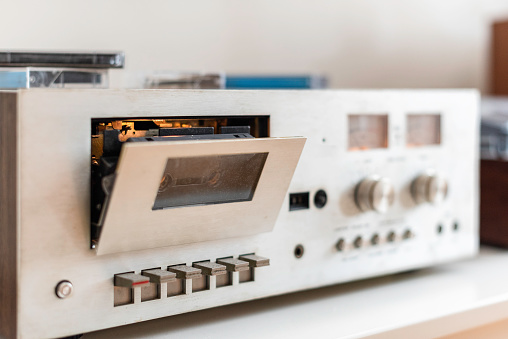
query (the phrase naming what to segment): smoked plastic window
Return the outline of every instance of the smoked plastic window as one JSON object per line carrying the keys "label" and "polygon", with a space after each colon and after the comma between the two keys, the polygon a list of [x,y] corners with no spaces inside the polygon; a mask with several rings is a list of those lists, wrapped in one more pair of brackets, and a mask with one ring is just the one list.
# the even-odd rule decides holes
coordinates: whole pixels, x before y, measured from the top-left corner
{"label": "smoked plastic window", "polygon": [[350,115],[348,116],[349,130],[348,132],[349,138],[348,151],[359,151],[372,149],[387,148],[388,146],[388,115],[360,114]]}
{"label": "smoked plastic window", "polygon": [[247,154],[236,154],[192,157],[168,158],[166,165],[152,210],[178,207],[251,201],[253,196],[266,160],[268,153],[251,153]]}
{"label": "smoked plastic window", "polygon": [[418,147],[430,145],[439,145],[441,142],[441,114],[411,114],[407,116],[407,124],[406,143],[407,147]]}

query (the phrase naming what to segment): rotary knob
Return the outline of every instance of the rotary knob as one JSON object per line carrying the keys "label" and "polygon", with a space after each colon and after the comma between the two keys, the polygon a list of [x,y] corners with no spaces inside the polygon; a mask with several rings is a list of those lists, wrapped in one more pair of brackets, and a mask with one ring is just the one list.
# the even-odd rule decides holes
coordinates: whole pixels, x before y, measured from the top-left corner
{"label": "rotary knob", "polygon": [[442,176],[438,174],[433,171],[429,171],[424,174],[419,176],[412,182],[411,187],[411,191],[413,198],[417,204],[428,202],[434,204],[438,204],[442,202],[446,197],[448,192],[448,184],[446,180]]}
{"label": "rotary knob", "polygon": [[355,190],[355,200],[358,207],[364,212],[372,210],[381,213],[386,213],[390,206],[393,204],[395,195],[393,186],[388,178],[381,177],[377,175],[374,175],[362,180],[357,186]]}

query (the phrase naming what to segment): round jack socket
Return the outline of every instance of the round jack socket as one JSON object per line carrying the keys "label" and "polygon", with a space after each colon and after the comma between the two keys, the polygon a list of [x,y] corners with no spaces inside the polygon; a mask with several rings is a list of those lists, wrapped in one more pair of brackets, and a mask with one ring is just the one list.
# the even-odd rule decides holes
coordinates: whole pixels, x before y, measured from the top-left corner
{"label": "round jack socket", "polygon": [[300,244],[296,246],[294,250],[294,254],[296,258],[300,258],[302,257],[304,253],[304,249],[303,245]]}
{"label": "round jack socket", "polygon": [[362,246],[363,242],[363,240],[361,236],[359,236],[355,238],[353,242],[353,246],[356,248],[360,248]]}
{"label": "round jack socket", "polygon": [[375,246],[379,244],[380,238],[378,234],[377,233],[372,236],[370,242],[371,240],[371,244]]}
{"label": "round jack socket", "polygon": [[345,248],[345,240],[342,238],[338,240],[335,246],[338,251],[343,251]]}
{"label": "round jack socket", "polygon": [[439,224],[436,229],[436,231],[438,234],[442,234],[443,230],[443,226],[440,224]]}
{"label": "round jack socket", "polygon": [[390,231],[387,236],[387,241],[390,242],[390,243],[395,241],[396,239],[396,235],[394,231]]}
{"label": "round jack socket", "polygon": [[325,191],[323,190],[318,190],[315,195],[314,198],[314,203],[317,208],[322,208],[326,205],[327,201],[327,195]]}

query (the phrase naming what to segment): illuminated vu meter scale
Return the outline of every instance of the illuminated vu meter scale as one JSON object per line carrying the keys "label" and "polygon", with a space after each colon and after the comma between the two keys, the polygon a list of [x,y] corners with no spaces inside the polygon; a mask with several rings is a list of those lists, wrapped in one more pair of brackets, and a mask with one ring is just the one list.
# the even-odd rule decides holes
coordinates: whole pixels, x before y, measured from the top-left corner
{"label": "illuminated vu meter scale", "polygon": [[[374,149],[388,148],[388,115],[361,114],[349,115],[348,119],[349,125],[349,140],[348,147],[349,151],[360,151]],[[417,147],[435,145],[441,144],[441,114],[408,114],[406,118],[406,147]]]}
{"label": "illuminated vu meter scale", "polygon": [[409,147],[415,147],[431,145],[439,145],[441,142],[441,116],[438,114],[411,114],[407,116],[407,132],[406,145]]}
{"label": "illuminated vu meter scale", "polygon": [[365,150],[381,148],[388,148],[388,115],[349,115],[349,151]]}

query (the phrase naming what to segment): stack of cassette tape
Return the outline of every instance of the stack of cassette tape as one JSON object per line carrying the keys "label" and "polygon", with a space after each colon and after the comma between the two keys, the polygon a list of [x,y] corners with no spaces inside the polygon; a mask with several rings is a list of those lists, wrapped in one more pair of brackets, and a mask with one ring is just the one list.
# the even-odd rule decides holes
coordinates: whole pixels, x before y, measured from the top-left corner
{"label": "stack of cassette tape", "polygon": [[327,88],[328,81],[326,77],[321,75],[291,74],[226,74],[222,72],[182,72],[158,71],[146,76],[144,83],[144,88],[153,89],[221,89],[244,90],[294,90],[317,89],[323,89]]}
{"label": "stack of cassette tape", "polygon": [[123,68],[124,64],[124,54],[119,52],[115,53],[80,53],[30,52],[26,52],[0,51],[0,89],[36,88],[108,88],[109,84],[109,77],[108,70],[112,68]]}

